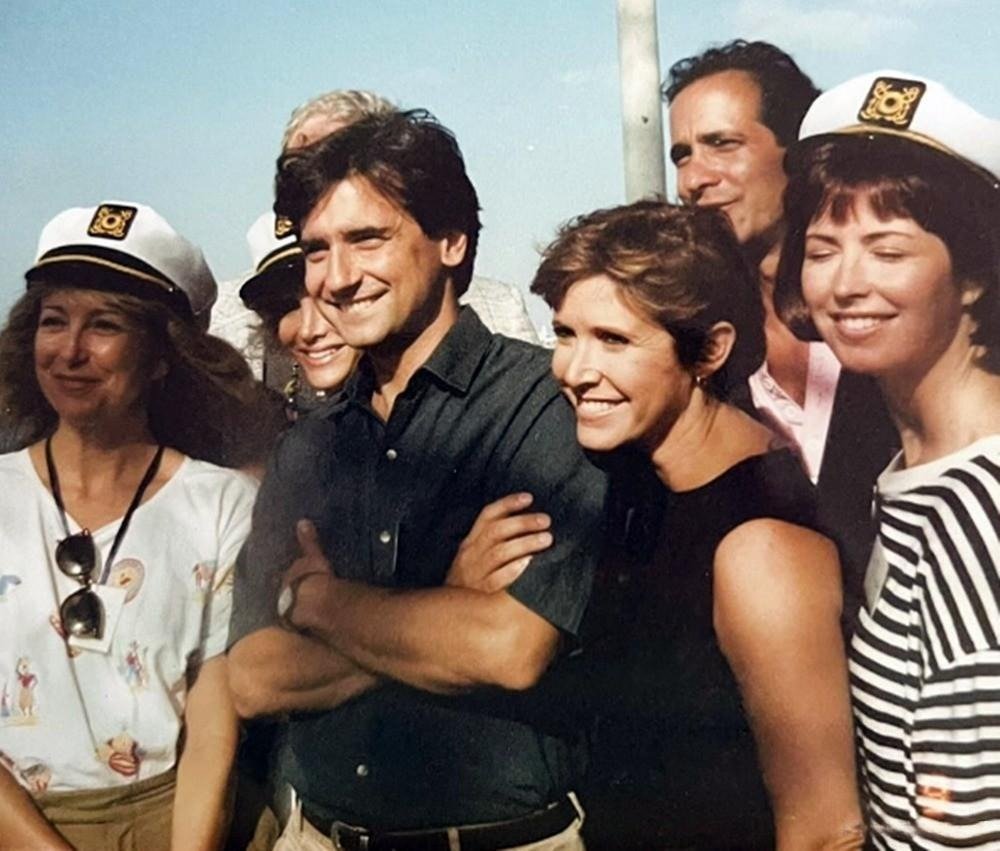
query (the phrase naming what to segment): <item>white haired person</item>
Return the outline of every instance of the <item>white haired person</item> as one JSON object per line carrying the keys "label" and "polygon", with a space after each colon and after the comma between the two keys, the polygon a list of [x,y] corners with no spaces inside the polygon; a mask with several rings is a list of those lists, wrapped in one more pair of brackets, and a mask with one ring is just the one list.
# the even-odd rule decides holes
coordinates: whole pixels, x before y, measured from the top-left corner
{"label": "white haired person", "polygon": [[391,101],[373,92],[361,90],[332,90],[308,100],[294,109],[287,123],[282,140],[282,151],[306,146],[349,124],[364,118],[390,114],[398,109]]}
{"label": "white haired person", "polygon": [[980,115],[938,83],[918,75],[883,70],[853,79],[820,96],[808,113],[790,157],[792,175],[785,200],[789,228],[779,272],[779,304],[803,334],[821,334],[846,369],[876,377],[901,437],[902,450],[878,479],[875,506],[878,534],[865,580],[865,599],[850,650],[851,689],[871,838],[878,849],[1000,847],[1000,750],[997,743],[997,685],[1000,674],[1000,191],[1000,123]]}
{"label": "white haired person", "polygon": [[31,437],[26,449],[0,456],[0,698],[0,834],[4,847],[110,849],[218,848],[224,835],[227,789],[239,729],[227,687],[225,648],[235,557],[249,529],[256,486],[251,477],[227,468],[250,461],[274,435],[255,437],[269,420],[261,389],[237,351],[202,331],[217,286],[200,252],[148,206],[110,202],[61,212],[42,230],[36,262],[26,275],[28,286],[0,334],[0,402]]}

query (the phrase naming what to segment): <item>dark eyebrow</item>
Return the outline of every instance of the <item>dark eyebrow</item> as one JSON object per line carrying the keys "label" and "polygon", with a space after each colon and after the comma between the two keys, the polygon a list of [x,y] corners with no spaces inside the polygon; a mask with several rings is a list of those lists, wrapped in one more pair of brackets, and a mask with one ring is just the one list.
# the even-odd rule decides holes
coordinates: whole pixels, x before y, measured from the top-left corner
{"label": "dark eyebrow", "polygon": [[303,254],[309,254],[328,249],[329,246],[326,240],[318,238],[310,239],[301,240],[299,244]]}
{"label": "dark eyebrow", "polygon": [[837,244],[838,240],[833,236],[820,232],[821,233],[809,232],[807,231],[805,235],[806,241],[813,240],[817,240],[826,243],[833,244]]}
{"label": "dark eyebrow", "polygon": [[742,140],[742,134],[732,131],[720,130],[705,133],[699,136],[698,140],[704,144],[712,145],[727,140]]}
{"label": "dark eyebrow", "polygon": [[691,146],[688,144],[678,143],[671,146],[670,151],[670,158],[672,163],[676,165],[683,158],[690,155],[691,151]]}
{"label": "dark eyebrow", "polygon": [[913,241],[914,235],[904,231],[890,230],[873,232],[864,236],[862,242],[866,244],[872,243],[884,238],[894,237],[907,239]]}
{"label": "dark eyebrow", "polygon": [[345,232],[345,238],[350,242],[359,242],[371,238],[385,238],[390,234],[391,229],[387,227],[367,226],[349,230]]}

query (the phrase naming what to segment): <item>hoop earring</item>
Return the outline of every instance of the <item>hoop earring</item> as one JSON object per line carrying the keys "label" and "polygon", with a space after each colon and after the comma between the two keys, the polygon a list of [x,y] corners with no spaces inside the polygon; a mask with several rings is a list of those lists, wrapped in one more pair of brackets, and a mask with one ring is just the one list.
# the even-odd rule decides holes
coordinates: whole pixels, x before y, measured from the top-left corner
{"label": "hoop earring", "polygon": [[283,390],[285,414],[287,418],[290,422],[294,422],[297,418],[299,413],[299,408],[298,399],[300,387],[300,367],[297,361],[292,363],[292,374],[290,378],[284,386]]}

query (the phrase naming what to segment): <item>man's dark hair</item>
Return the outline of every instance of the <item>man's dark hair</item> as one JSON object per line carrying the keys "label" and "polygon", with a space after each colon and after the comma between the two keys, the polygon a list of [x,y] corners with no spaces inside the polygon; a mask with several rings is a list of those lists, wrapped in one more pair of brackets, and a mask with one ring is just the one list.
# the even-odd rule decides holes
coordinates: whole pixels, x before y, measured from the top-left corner
{"label": "man's dark hair", "polygon": [[727,71],[743,71],[754,79],[761,91],[761,108],[760,121],[771,130],[782,147],[787,147],[796,141],[799,127],[809,107],[820,91],[789,55],[768,42],[737,39],[718,47],[712,47],[700,54],[682,59],[672,65],[662,90],[665,99],[669,105],[683,89],[701,78]]}
{"label": "man's dark hair", "polygon": [[368,117],[341,129],[309,146],[284,153],[278,160],[275,212],[291,219],[298,227],[332,185],[351,176],[362,177],[414,219],[428,237],[437,238],[452,232],[465,233],[468,242],[465,257],[453,274],[456,294],[464,293],[471,279],[480,228],[478,195],[467,175],[463,158],[454,135],[425,110],[412,110]]}

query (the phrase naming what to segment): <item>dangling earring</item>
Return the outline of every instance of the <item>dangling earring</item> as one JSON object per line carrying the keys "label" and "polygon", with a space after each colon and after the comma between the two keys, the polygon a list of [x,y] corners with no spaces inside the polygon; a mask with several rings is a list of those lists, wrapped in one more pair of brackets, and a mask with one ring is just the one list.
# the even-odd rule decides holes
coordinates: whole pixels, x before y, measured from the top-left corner
{"label": "dangling earring", "polygon": [[292,363],[292,375],[285,385],[283,391],[286,417],[291,423],[297,419],[299,412],[298,398],[300,386],[300,367],[297,361]]}

